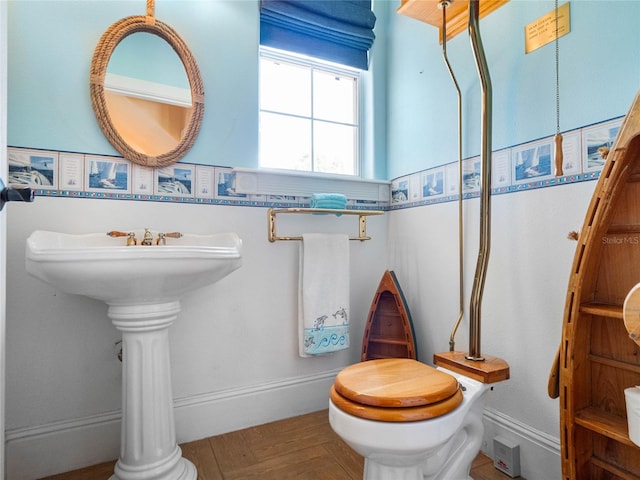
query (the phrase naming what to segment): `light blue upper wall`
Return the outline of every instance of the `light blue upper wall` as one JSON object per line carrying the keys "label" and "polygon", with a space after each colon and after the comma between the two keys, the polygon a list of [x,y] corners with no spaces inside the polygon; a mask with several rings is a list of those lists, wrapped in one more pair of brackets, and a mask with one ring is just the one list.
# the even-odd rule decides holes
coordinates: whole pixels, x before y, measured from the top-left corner
{"label": "light blue upper wall", "polygon": [[[9,70],[8,141],[10,146],[36,148],[98,154],[117,155],[98,127],[90,102],[88,74],[93,51],[102,34],[112,24],[128,16],[145,14],[145,2],[141,0],[9,0]],[[155,0],[155,17],[175,29],[190,48],[200,68],[205,88],[205,115],[199,137],[184,160],[189,163],[256,168],[258,164],[258,90],[259,0]],[[377,39],[372,52],[372,68],[363,77],[368,90],[365,100],[366,110],[376,115],[364,118],[362,124],[368,135],[363,146],[364,178],[386,179],[386,100],[386,46],[385,30],[389,0],[374,0],[374,10],[380,18],[376,30]]]}
{"label": "light blue upper wall", "polygon": [[[98,127],[90,104],[88,74],[94,48],[103,32],[115,22],[127,16],[146,13],[143,0],[42,0],[9,0],[9,57],[8,144],[12,146],[116,155]],[[457,118],[456,95],[444,65],[436,28],[394,13],[400,0],[373,0],[378,22],[370,72],[365,75],[367,116],[363,123],[367,136],[363,145],[365,178],[388,179],[457,160]],[[155,16],[175,29],[186,42],[199,64],[205,87],[205,113],[200,136],[184,161],[198,164],[258,167],[258,78],[259,0],[156,0]],[[572,32],[560,40],[561,72],[561,127],[564,131],[625,114],[640,83],[640,1],[572,0],[571,5]],[[551,44],[525,56],[523,27],[553,9],[553,0],[513,0],[481,21],[481,32],[492,78],[494,95],[493,150],[555,134],[555,86],[554,49]],[[463,157],[479,154],[480,94],[476,71],[466,33],[449,41],[448,52],[463,92]]]}
{"label": "light blue upper wall", "polygon": [[[443,61],[437,29],[410,18],[395,14],[389,16],[387,115],[387,175],[389,179],[457,160],[457,96]],[[626,114],[640,84],[640,1],[571,0],[571,32],[560,39],[561,132]],[[555,47],[552,43],[529,54],[524,54],[524,27],[554,9],[554,1],[513,0],[480,21],[480,30],[493,85],[493,151],[555,134],[556,125],[555,102]],[[447,42],[447,53],[461,88],[463,99],[463,158],[478,155],[480,151],[480,86],[467,32]],[[388,7],[394,10],[399,6],[399,0]]]}
{"label": "light blue upper wall", "polygon": [[[91,105],[89,93],[89,69],[94,49],[104,31],[112,24],[125,17],[146,14],[146,6],[143,0],[127,1],[118,0],[98,1],[74,0],[58,1],[9,0],[8,117],[8,145],[15,146],[100,154],[117,155],[98,127]],[[173,28],[186,42],[199,65],[205,88],[205,113],[199,137],[184,161],[191,163],[252,167],[257,166],[258,144],[258,75],[259,1],[225,1],[155,0],[155,16]]]}

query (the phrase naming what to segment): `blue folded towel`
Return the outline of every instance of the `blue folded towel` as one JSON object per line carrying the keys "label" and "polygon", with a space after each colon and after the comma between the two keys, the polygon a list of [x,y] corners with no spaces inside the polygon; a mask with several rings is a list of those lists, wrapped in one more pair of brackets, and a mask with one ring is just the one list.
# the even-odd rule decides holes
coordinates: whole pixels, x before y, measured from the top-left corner
{"label": "blue folded towel", "polygon": [[324,193],[320,194],[312,194],[310,204],[311,208],[336,209],[346,209],[347,201],[346,195],[341,194],[333,193]]}

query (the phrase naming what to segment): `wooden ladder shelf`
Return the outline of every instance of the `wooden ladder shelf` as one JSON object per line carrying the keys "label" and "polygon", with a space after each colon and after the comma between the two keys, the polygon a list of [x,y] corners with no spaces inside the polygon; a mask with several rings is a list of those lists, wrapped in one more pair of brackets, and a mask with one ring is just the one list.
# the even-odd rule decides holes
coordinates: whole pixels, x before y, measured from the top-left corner
{"label": "wooden ladder shelf", "polygon": [[624,121],[600,175],[580,233],[569,282],[565,306],[562,342],[557,362],[559,375],[552,372],[552,379],[559,378],[561,450],[563,480],[602,479],[640,480],[640,448],[629,439],[624,389],[640,384],[640,346],[633,341],[625,327],[623,305],[628,293],[640,280],[640,183],[636,180],[640,172],[640,92]]}

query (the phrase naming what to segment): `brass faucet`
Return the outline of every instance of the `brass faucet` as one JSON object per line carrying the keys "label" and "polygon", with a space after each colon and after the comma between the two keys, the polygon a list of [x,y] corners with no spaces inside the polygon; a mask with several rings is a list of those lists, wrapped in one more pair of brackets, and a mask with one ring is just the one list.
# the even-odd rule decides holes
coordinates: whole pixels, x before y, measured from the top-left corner
{"label": "brass faucet", "polygon": [[[126,242],[126,246],[137,245],[137,240],[135,236],[135,232],[124,232],[115,230],[107,232],[107,235],[113,237],[127,237]],[[181,238],[183,235],[179,232],[164,233],[160,232],[155,242],[156,245],[166,245],[166,238]],[[145,228],[144,236],[139,245],[148,246],[153,245],[153,236],[149,229]]]}
{"label": "brass faucet", "polygon": [[141,241],[141,245],[148,246],[152,245],[153,243],[153,236],[150,231],[146,228],[145,227],[145,231],[143,240]]}

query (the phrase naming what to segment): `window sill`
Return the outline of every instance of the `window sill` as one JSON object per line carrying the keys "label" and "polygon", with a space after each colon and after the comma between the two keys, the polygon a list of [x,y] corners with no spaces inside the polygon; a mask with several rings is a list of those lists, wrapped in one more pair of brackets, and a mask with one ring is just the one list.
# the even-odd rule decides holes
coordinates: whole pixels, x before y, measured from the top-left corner
{"label": "window sill", "polygon": [[244,194],[273,195],[310,196],[314,193],[340,193],[345,195],[351,200],[361,200],[381,202],[390,202],[390,181],[370,180],[351,176],[310,172],[270,169],[233,168],[236,175],[236,192]]}

